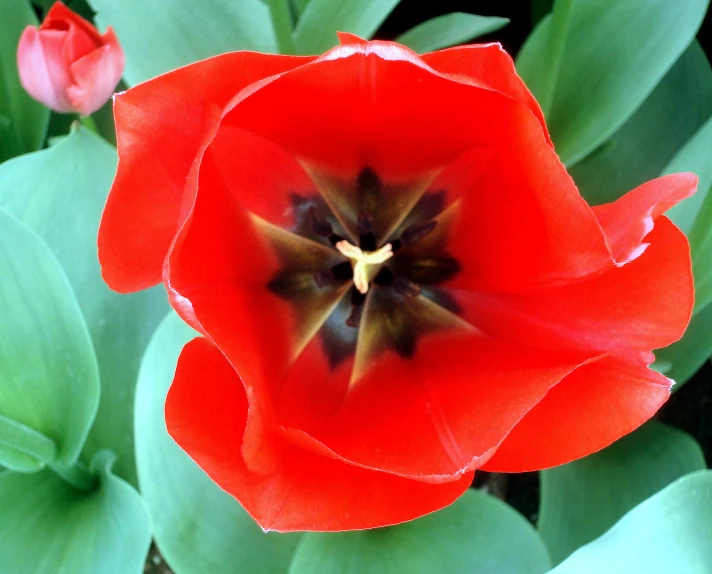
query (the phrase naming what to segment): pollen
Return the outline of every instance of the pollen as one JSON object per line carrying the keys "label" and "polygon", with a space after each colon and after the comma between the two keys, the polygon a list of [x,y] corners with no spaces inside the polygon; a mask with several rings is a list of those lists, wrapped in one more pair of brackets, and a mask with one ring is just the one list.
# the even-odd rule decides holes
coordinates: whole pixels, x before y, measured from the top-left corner
{"label": "pollen", "polygon": [[353,268],[353,282],[356,288],[360,293],[364,294],[368,292],[370,279],[372,275],[376,272],[381,265],[393,256],[393,246],[389,243],[375,251],[365,251],[345,240],[341,240],[335,244],[336,249],[343,255],[351,260]]}

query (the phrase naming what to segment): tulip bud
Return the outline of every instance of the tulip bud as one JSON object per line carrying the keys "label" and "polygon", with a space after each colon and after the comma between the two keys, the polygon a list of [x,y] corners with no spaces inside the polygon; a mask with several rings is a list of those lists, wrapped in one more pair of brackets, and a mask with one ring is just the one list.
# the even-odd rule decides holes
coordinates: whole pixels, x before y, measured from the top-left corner
{"label": "tulip bud", "polygon": [[122,75],[124,66],[124,53],[110,26],[102,36],[91,23],[83,19],[60,2],[56,2],[49,11],[40,27],[28,26],[24,31],[19,41],[17,58],[20,81],[27,92],[35,99],[57,112],[77,112],[83,115],[88,115],[100,108],[111,96]]}

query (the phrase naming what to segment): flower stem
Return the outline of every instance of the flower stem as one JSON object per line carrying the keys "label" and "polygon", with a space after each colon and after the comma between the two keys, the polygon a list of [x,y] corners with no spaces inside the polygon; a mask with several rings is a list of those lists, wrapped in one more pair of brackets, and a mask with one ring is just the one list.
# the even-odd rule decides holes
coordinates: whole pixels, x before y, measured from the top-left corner
{"label": "flower stem", "polygon": [[292,35],[292,17],[289,5],[287,0],[267,0],[266,4],[269,7],[277,41],[279,51],[283,54],[295,54],[295,47]]}
{"label": "flower stem", "polygon": [[79,116],[79,120],[82,125],[88,129],[98,134],[99,134],[98,126],[92,116],[88,115],[89,116]]}

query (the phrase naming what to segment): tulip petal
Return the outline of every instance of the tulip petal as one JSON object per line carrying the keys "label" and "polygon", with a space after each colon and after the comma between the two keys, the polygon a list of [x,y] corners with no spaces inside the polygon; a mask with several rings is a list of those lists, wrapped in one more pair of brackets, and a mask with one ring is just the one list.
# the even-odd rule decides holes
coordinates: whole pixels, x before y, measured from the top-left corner
{"label": "tulip petal", "polygon": [[648,247],[643,241],[653,228],[655,219],[680,201],[695,193],[699,178],[693,173],[678,173],[661,177],[645,183],[611,203],[594,207],[594,211],[607,237],[611,249],[618,264],[622,265],[638,257]]}
{"label": "tulip petal", "polygon": [[329,531],[378,527],[406,521],[446,506],[463,493],[471,483],[473,473],[466,473],[459,480],[439,485],[428,484],[356,467],[329,457],[320,456],[287,443],[280,445],[278,465],[273,472],[262,474],[249,472],[240,454],[247,410],[247,400],[239,377],[217,348],[204,339],[197,339],[187,344],[180,356],[175,378],[166,399],[166,419],[169,432],[174,439],[223,489],[232,494],[264,529],[282,531],[305,530]]}
{"label": "tulip petal", "polygon": [[283,72],[306,62],[312,58],[286,57],[240,52],[217,56],[163,75],[116,96],[114,109],[117,128],[119,163],[117,175],[109,195],[99,231],[99,254],[104,280],[115,290],[125,292],[139,290],[160,282],[163,261],[178,227],[186,179],[191,166],[211,139],[223,109],[237,93],[246,86],[265,77]]}
{"label": "tulip petal", "polygon": [[459,46],[422,55],[423,61],[439,72],[449,76],[457,81],[461,81],[497,91],[514,99],[531,110],[539,121],[548,141],[552,146],[543,113],[536,100],[517,73],[512,59],[504,50],[500,44],[499,43]]}
{"label": "tulip petal", "polygon": [[18,72],[23,87],[31,96],[53,110],[64,113],[74,111],[65,90],[71,85],[71,78],[68,70],[64,63],[63,49],[66,36],[66,31],[48,30],[40,31],[29,25],[22,34],[18,47]]}
{"label": "tulip petal", "polygon": [[[40,29],[46,29],[67,30],[67,28],[74,28],[77,35],[81,35],[91,40],[94,46],[100,46],[102,43],[102,38],[96,28],[88,21],[75,12],[70,9],[60,1],[55,1],[47,13],[41,25]],[[72,62],[74,59],[75,54],[72,54]]]}
{"label": "tulip petal", "polygon": [[124,55],[112,30],[109,28],[106,35],[108,43],[77,60],[70,67],[74,84],[68,88],[67,93],[74,108],[84,115],[89,115],[103,106],[113,93],[123,73],[124,63]]}
{"label": "tulip petal", "polygon": [[515,427],[483,469],[494,472],[522,472],[542,469],[566,463],[600,450],[641,425],[652,417],[669,396],[672,382],[662,375],[646,367],[645,355],[625,359],[610,357],[580,367],[552,389]]}
{"label": "tulip petal", "polygon": [[655,219],[655,227],[646,238],[650,246],[640,257],[621,267],[616,267],[591,279],[556,288],[517,294],[477,292],[453,292],[467,319],[492,336],[522,343],[564,349],[613,350],[634,349],[645,351],[666,346],[680,338],[689,322],[694,302],[694,292],[688,240],[665,216]]}
{"label": "tulip petal", "polygon": [[[513,425],[555,384],[573,368],[598,354],[543,350],[491,339],[471,329],[460,329],[434,316],[432,325],[423,330],[426,314],[420,306],[405,314],[410,323],[402,329],[419,335],[410,357],[408,348],[394,354],[392,345],[363,328],[359,330],[371,345],[353,375],[350,368],[353,364],[347,333],[357,331],[346,324],[347,309],[339,311],[344,293],[337,288],[317,288],[311,277],[320,264],[307,269],[303,288],[311,291],[306,299],[285,300],[267,287],[285,263],[268,234],[287,234],[305,262],[312,259],[303,254],[323,249],[320,244],[258,222],[239,201],[252,196],[248,188],[242,195],[225,180],[212,153],[205,155],[200,174],[200,186],[193,209],[172,248],[166,274],[169,290],[190,302],[196,321],[234,365],[245,385],[250,411],[241,454],[249,469],[267,471],[275,465],[275,455],[270,448],[272,430],[287,426],[305,431],[333,455],[362,466],[429,481],[452,481],[484,460]],[[266,170],[260,187],[271,192],[270,173],[280,182],[280,170]],[[370,318],[367,304],[362,321],[378,327],[379,321]],[[481,427],[472,424],[473,418],[488,422]],[[339,329],[340,337],[333,337],[332,329]],[[504,411],[497,405],[512,405]],[[253,181],[246,175],[245,186]]]}
{"label": "tulip petal", "polygon": [[224,122],[261,135],[275,142],[300,159],[332,176],[352,177],[365,168],[371,168],[385,181],[396,182],[413,179],[442,167],[473,146],[507,141],[523,130],[545,142],[540,122],[518,100],[495,90],[457,81],[432,69],[412,51],[391,42],[350,42],[346,45],[338,46],[310,64],[286,74],[256,91],[237,105],[225,118]]}
{"label": "tulip petal", "polygon": [[614,264],[603,233],[592,211],[583,199],[552,148],[541,143],[541,132],[523,130],[509,139],[505,145],[475,148],[461,155],[444,170],[430,186],[433,191],[444,190],[444,210],[435,218],[438,223],[436,230],[402,255],[413,261],[433,250],[433,246],[439,243],[460,263],[461,270],[442,286],[457,289],[483,290],[488,292],[521,291],[564,284],[612,268]]}

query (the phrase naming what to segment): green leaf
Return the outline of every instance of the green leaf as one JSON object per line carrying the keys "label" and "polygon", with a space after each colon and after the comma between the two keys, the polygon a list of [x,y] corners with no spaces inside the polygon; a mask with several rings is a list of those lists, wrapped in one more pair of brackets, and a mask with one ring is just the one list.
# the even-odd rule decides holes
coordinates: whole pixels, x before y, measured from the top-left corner
{"label": "green leaf", "polygon": [[163,322],[152,339],[142,363],[136,395],[136,419],[137,457],[140,488],[153,519],[154,537],[164,557],[174,570],[183,574],[214,572],[224,574],[250,572],[285,572],[300,535],[271,533],[265,534],[232,497],[220,489],[176,444],[166,432],[164,416],[164,402],[174,374],[177,358],[184,344],[198,335],[171,312]]}
{"label": "green leaf", "polygon": [[604,450],[574,462],[541,472],[541,502],[538,528],[548,547],[554,563],[558,563],[579,547],[600,536],[628,511],[681,476],[705,468],[704,456],[697,442],[687,434],[652,420],[633,433],[628,435]]}
{"label": "green leaf", "polygon": [[[639,185],[660,175],[675,155],[690,139],[712,114],[712,71],[703,50],[695,40],[660,82],[641,106],[615,134],[591,154],[571,168],[570,172],[582,194],[590,204],[596,205],[613,201]],[[707,146],[708,153],[712,146]]]}
{"label": "green leaf", "polygon": [[[700,179],[697,193],[692,197],[685,200],[670,210],[667,214],[686,234],[690,235],[700,212],[703,203],[708,196],[708,192],[712,184],[712,162],[710,158],[712,151],[712,118],[708,115],[705,123],[673,158],[661,172],[665,174],[689,171],[696,173]],[[710,222],[701,220],[701,224],[709,228]]]}
{"label": "green leaf", "polygon": [[[694,226],[689,236],[692,256],[693,272],[695,284],[695,311],[697,312],[712,303],[712,194],[707,193]],[[708,153],[712,151],[710,146]]]}
{"label": "green leaf", "polygon": [[523,48],[518,60],[518,69],[542,105],[558,153],[566,165],[572,165],[582,159],[610,137],[638,108],[693,39],[707,9],[708,0],[598,0],[557,0],[552,15],[543,19]]}
{"label": "green leaf", "polygon": [[689,171],[696,173],[700,179],[697,193],[671,209],[668,216],[688,235],[691,245],[696,292],[696,313],[707,306],[712,300],[712,194],[708,193],[712,185],[712,162],[710,158],[712,154],[712,116],[709,119],[671,161],[664,171],[666,173]]}
{"label": "green leaf", "polygon": [[5,121],[0,122],[0,162],[15,156],[39,149],[42,146],[49,119],[49,109],[32,99],[21,86],[17,70],[17,48],[21,34],[27,25],[38,25],[37,20],[29,0],[0,1],[0,114]]}
{"label": "green leaf", "polygon": [[142,572],[150,541],[150,518],[139,494],[129,485],[109,472],[113,456],[105,451],[97,456],[92,466],[100,478],[98,487],[90,492],[76,490],[49,470],[30,475],[8,472],[0,474],[0,507],[2,511],[0,523],[0,571],[16,574],[73,574],[77,573],[118,574],[138,574]]}
{"label": "green leaf", "polygon": [[168,8],[164,0],[88,0],[97,13],[96,21],[103,28],[110,25],[114,28],[124,49],[126,61],[124,78],[130,86],[171,70],[211,56],[230,51],[247,50],[270,53],[277,53],[277,43],[269,8],[259,0],[204,0],[200,2],[193,0],[172,0]]}
{"label": "green leaf", "polygon": [[337,44],[336,31],[349,32],[364,38],[371,38],[385,19],[401,0],[372,0],[368,1],[358,0],[310,0],[300,18],[294,31],[294,41],[298,54],[320,54]]}
{"label": "green leaf", "polygon": [[[8,213],[0,211],[0,315],[0,382],[0,415],[27,427],[49,438],[56,446],[56,459],[39,461],[69,466],[77,459],[95,415],[99,398],[99,384],[96,360],[87,328],[69,283],[60,265],[45,244],[28,228]],[[16,469],[17,459],[11,460],[0,459],[3,465]],[[13,441],[12,448],[18,450],[28,443]],[[24,449],[26,455],[34,454]]]}
{"label": "green leaf", "polygon": [[712,305],[708,305],[695,313],[686,331],[681,340],[665,348],[655,351],[656,361],[653,366],[657,370],[676,381],[673,391],[677,390],[690,379],[712,354]]}
{"label": "green leaf", "polygon": [[707,574],[712,571],[712,471],[701,471],[680,479],[633,509],[605,534],[593,542],[581,548],[554,570],[550,574],[631,574],[635,573],[656,574]]}
{"label": "green leaf", "polygon": [[310,0],[289,0],[291,9],[295,17],[294,20],[297,21],[306,8]]}
{"label": "green leaf", "polygon": [[293,29],[291,8],[289,0],[263,0],[270,10],[272,22],[276,36],[279,52],[283,54],[294,54],[295,49],[292,34]]}
{"label": "green leaf", "polygon": [[364,574],[368,573],[391,574],[430,574],[434,572],[466,572],[470,574],[506,573],[511,574],[535,574],[547,572],[550,567],[549,555],[541,539],[527,521],[508,505],[479,491],[469,490],[451,506],[419,519],[397,526],[371,530],[337,533],[306,533],[298,548],[290,569],[290,574]]}
{"label": "green leaf", "polygon": [[401,35],[395,41],[407,46],[419,53],[424,53],[464,43],[478,37],[495,31],[509,24],[509,19],[496,17],[485,17],[467,13],[456,12],[434,18],[420,24]]}
{"label": "green leaf", "polygon": [[102,391],[98,414],[89,435],[83,457],[87,462],[99,448],[111,448],[118,456],[115,473],[136,485],[133,436],[133,412],[134,390],[141,357],[151,335],[168,308],[164,290],[160,287],[134,294],[124,295],[112,292],[102,280],[96,252],[96,240],[101,213],[116,169],[116,150],[95,134],[83,128],[75,131],[52,148],[13,159],[0,166],[0,206],[21,219],[43,238],[60,261],[73,287],[91,334],[100,370]]}

